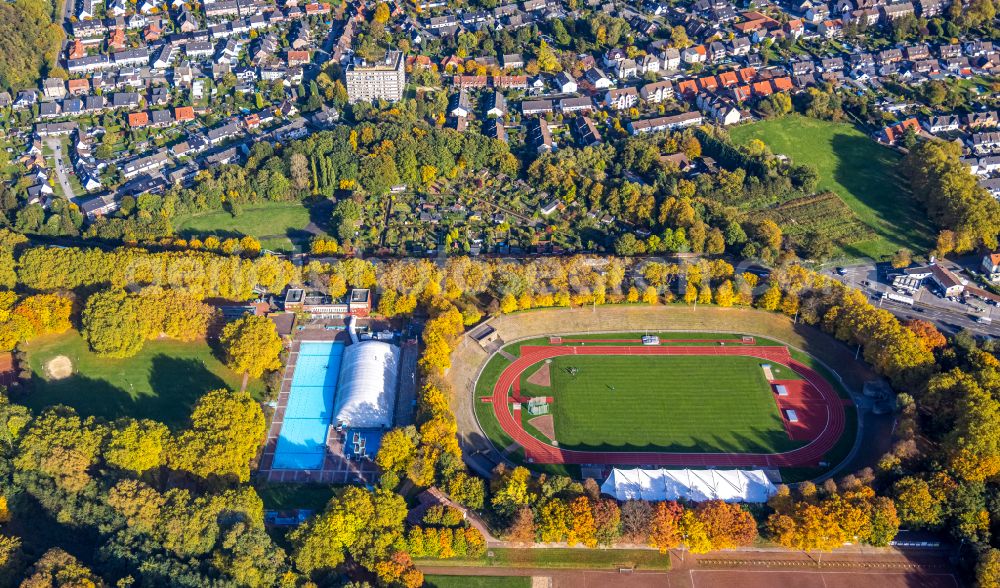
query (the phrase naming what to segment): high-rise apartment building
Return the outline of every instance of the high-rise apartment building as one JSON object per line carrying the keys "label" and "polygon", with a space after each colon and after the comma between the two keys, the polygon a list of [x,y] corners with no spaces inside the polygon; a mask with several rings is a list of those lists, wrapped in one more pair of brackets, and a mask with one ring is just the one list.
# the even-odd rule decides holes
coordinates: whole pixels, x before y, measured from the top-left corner
{"label": "high-rise apartment building", "polygon": [[405,84],[405,75],[403,53],[399,51],[389,51],[384,59],[376,63],[368,63],[361,60],[355,60],[348,67],[345,73],[347,93],[351,103],[362,101],[374,102],[377,98],[392,102],[402,100]]}

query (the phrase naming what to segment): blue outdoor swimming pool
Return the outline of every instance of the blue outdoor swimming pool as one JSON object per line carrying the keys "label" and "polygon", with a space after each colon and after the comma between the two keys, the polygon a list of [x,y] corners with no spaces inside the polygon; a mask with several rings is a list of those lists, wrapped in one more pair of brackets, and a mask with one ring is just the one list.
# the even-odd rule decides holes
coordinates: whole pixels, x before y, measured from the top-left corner
{"label": "blue outdoor swimming pool", "polygon": [[331,419],[344,344],[335,342],[301,342],[285,412],[276,447],[273,469],[313,470],[322,468],[326,450],[326,437]]}

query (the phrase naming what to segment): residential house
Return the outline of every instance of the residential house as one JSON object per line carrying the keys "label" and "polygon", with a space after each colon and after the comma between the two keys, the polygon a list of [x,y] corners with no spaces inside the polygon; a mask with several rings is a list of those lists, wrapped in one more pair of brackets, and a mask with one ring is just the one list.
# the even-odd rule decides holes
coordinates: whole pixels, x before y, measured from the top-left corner
{"label": "residential house", "polygon": [[705,63],[707,60],[707,53],[706,48],[702,45],[696,45],[691,47],[685,48],[681,54],[681,58],[686,64]]}
{"label": "residential house", "polygon": [[997,111],[984,111],[982,112],[973,112],[965,115],[966,125],[969,129],[985,129],[996,128],[1000,122]]}
{"label": "residential house", "polygon": [[960,124],[958,115],[943,115],[941,116],[932,116],[927,119],[923,125],[926,130],[933,134],[955,131],[959,130]]}
{"label": "residential house", "polygon": [[550,100],[526,100],[521,102],[521,110],[523,115],[526,116],[551,113],[553,112],[553,102]]}
{"label": "residential house", "polygon": [[525,61],[520,53],[515,53],[511,54],[504,54],[502,57],[502,66],[504,70],[515,69],[522,69],[525,65]]}
{"label": "residential house", "polygon": [[66,84],[64,80],[60,78],[46,78],[42,83],[42,92],[45,97],[51,99],[60,99],[65,97],[67,93]]}
{"label": "residential house", "polygon": [[602,143],[602,137],[593,120],[586,116],[578,116],[573,119],[572,128],[578,143],[581,147],[596,145]]}
{"label": "residential house", "polygon": [[915,9],[912,3],[907,1],[891,4],[885,4],[878,7],[882,20],[889,22],[897,20],[906,16],[910,16],[915,14]]}
{"label": "residential house", "polygon": [[508,111],[507,103],[504,94],[498,91],[494,91],[487,94],[484,101],[485,111],[487,117],[492,117],[501,118],[506,116]]}
{"label": "residential house", "polygon": [[985,132],[981,133],[975,133],[971,135],[970,141],[970,145],[973,151],[978,154],[991,153],[1000,151],[1000,132]]}
{"label": "residential house", "polygon": [[460,89],[459,93],[451,97],[448,111],[450,116],[462,118],[469,116],[472,110],[470,98],[466,90],[464,89]]}
{"label": "residential house", "polygon": [[601,90],[610,88],[612,84],[611,80],[597,67],[592,67],[585,72],[584,77],[589,84],[594,88],[598,90]]}
{"label": "residential house", "polygon": [[660,81],[647,84],[641,87],[639,91],[640,97],[644,100],[651,103],[661,103],[673,97],[674,92],[672,84],[668,81]]}
{"label": "residential house", "polygon": [[558,106],[560,111],[564,114],[578,112],[584,112],[593,110],[594,106],[590,97],[578,97],[576,98],[564,98],[559,101]]}
{"label": "residential house", "polygon": [[995,283],[1000,282],[1000,252],[993,252],[983,256],[981,260],[981,266],[988,280]]}
{"label": "residential house", "polygon": [[127,117],[129,128],[141,128],[147,126],[149,123],[149,115],[145,112],[129,113]]}
{"label": "residential house", "polygon": [[576,80],[567,72],[563,71],[558,73],[553,80],[554,85],[560,93],[576,93],[578,88]]}
{"label": "residential house", "polygon": [[675,71],[680,67],[681,59],[680,53],[678,49],[671,47],[665,47],[659,56],[662,62],[662,69],[668,71]]}
{"label": "residential house", "polygon": [[920,125],[916,118],[909,118],[897,123],[886,127],[881,130],[878,135],[878,139],[882,142],[893,145],[902,139],[908,128],[917,133],[920,133]]}
{"label": "residential house", "polygon": [[635,59],[623,59],[618,62],[615,71],[616,76],[620,80],[625,80],[635,78],[639,76],[639,69]]}
{"label": "residential house", "polygon": [[702,124],[703,120],[702,114],[698,112],[688,112],[683,114],[645,119],[628,122],[628,128],[631,134],[635,135],[660,131],[681,129]]}
{"label": "residential house", "polygon": [[844,24],[841,19],[834,19],[830,20],[824,20],[817,25],[817,33],[821,36],[828,39],[839,37],[843,35]]}
{"label": "residential house", "polygon": [[543,118],[530,118],[526,124],[526,137],[528,145],[533,146],[538,153],[544,153],[551,152],[555,147],[547,121]]}
{"label": "residential house", "polygon": [[493,118],[483,122],[483,134],[489,137],[500,140],[506,143],[508,140],[507,133],[501,118]]}
{"label": "residential house", "polygon": [[620,89],[610,89],[603,95],[602,104],[607,107],[618,110],[626,110],[636,105],[639,99],[638,92],[634,86]]}

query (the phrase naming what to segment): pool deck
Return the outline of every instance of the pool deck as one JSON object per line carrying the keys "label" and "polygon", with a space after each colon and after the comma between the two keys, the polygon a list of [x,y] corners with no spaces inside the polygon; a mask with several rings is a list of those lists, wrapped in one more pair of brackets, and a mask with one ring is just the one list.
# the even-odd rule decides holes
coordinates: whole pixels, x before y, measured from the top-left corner
{"label": "pool deck", "polygon": [[343,440],[334,434],[327,437],[327,451],[322,469],[314,470],[301,470],[273,469],[276,447],[287,407],[294,372],[298,359],[300,347],[303,341],[335,341],[343,331],[328,331],[324,329],[303,329],[291,344],[279,394],[258,469],[258,473],[273,482],[356,483],[373,484],[377,481],[378,473],[377,465],[367,460],[351,460],[344,457]]}

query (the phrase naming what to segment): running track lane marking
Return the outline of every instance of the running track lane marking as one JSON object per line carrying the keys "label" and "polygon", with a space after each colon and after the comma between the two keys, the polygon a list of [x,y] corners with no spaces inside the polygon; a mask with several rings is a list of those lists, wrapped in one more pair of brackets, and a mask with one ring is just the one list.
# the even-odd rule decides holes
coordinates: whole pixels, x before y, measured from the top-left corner
{"label": "running track lane marking", "polygon": [[[523,354],[503,371],[494,387],[492,401],[495,417],[503,430],[525,449],[526,456],[536,463],[551,464],[587,464],[655,466],[794,467],[813,464],[834,447],[844,431],[846,418],[844,404],[828,381],[814,370],[792,358],[785,346],[733,347],[677,346],[670,347],[584,346],[559,347],[524,346],[521,350]],[[781,453],[685,453],[663,452],[611,452],[568,450],[545,443],[528,434],[506,409],[509,392],[526,369],[540,361],[564,355],[732,355],[753,357],[787,365],[811,384],[825,400],[827,418],[823,429],[815,439],[803,447]]]}

